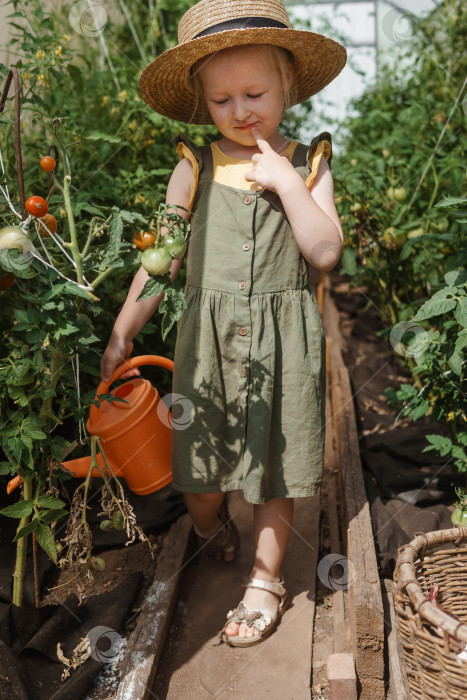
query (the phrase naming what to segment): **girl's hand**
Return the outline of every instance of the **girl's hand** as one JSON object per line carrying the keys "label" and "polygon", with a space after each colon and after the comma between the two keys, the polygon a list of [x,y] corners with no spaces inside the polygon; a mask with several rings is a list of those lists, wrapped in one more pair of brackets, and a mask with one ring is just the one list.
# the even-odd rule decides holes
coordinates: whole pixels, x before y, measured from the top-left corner
{"label": "girl's hand", "polygon": [[254,168],[244,176],[247,181],[257,182],[260,186],[264,187],[280,195],[280,190],[284,191],[294,187],[298,177],[301,182],[301,178],[295,170],[285,154],[281,156],[273,150],[269,144],[262,136],[260,131],[256,127],[252,127],[251,132],[261,152],[260,154],[254,154],[251,159]]}
{"label": "girl's hand", "polygon": [[[106,382],[110,381],[117,366],[126,361],[130,356],[133,349],[133,342],[124,342],[117,336],[112,335],[101,359],[100,374],[102,381]],[[121,379],[140,375],[138,368],[133,368],[121,375]]]}

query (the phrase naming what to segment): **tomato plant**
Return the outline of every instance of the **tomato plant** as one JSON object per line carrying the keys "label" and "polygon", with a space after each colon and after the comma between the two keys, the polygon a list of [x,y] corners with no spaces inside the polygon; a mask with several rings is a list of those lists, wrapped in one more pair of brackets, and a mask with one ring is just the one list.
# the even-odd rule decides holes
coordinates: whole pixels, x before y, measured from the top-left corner
{"label": "tomato plant", "polygon": [[45,199],[39,196],[30,196],[26,201],[25,206],[28,213],[35,217],[44,217],[48,212],[48,207],[47,203]]}

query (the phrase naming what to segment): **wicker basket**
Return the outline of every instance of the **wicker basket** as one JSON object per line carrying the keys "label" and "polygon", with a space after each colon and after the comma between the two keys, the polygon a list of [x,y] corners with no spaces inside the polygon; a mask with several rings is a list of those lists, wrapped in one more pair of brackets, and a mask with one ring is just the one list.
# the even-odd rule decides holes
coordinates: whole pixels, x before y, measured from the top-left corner
{"label": "wicker basket", "polygon": [[[410,690],[413,698],[427,700],[465,700],[467,696],[467,660],[461,660],[455,650],[467,643],[467,611],[467,528],[453,528],[426,533],[417,533],[415,539],[399,549],[394,577],[395,589],[394,595],[396,619]],[[432,585],[439,585],[439,603],[448,611],[461,619],[460,623],[438,608],[428,597]]]}

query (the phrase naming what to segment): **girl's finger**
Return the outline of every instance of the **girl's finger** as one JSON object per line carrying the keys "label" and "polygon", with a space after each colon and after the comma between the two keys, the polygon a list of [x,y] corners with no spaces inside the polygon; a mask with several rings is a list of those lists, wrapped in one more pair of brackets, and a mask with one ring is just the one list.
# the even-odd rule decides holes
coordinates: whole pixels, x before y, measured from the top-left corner
{"label": "girl's finger", "polygon": [[268,143],[263,137],[260,131],[257,127],[252,127],[251,132],[258,146],[262,152],[266,151],[270,147]]}

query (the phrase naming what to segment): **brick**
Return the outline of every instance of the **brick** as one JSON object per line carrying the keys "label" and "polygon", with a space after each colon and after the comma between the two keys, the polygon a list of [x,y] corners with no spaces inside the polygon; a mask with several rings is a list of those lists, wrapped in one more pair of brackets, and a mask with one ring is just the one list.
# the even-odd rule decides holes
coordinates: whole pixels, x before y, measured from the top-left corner
{"label": "brick", "polygon": [[329,656],[327,660],[327,675],[330,700],[357,700],[357,683],[353,655],[348,653],[336,653]]}

